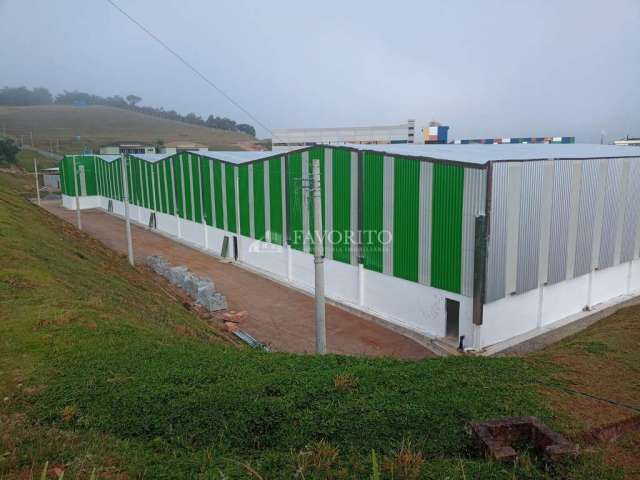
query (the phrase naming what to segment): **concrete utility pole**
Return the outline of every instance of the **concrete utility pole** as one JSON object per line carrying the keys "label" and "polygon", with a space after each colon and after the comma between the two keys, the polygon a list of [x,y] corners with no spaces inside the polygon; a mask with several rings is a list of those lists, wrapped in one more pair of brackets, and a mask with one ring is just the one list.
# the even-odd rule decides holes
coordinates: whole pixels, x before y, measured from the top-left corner
{"label": "concrete utility pole", "polygon": [[121,164],[123,184],[123,196],[125,215],[126,234],[127,240],[128,258],[129,262],[132,267],[134,266],[134,258],[132,238],[130,220],[129,212],[128,185],[128,181],[126,159],[126,155],[121,153]]}
{"label": "concrete utility pole", "polygon": [[77,175],[76,161],[76,157],[74,154],[73,159],[73,174],[74,180],[75,198],[75,202],[77,218],[77,225],[79,230],[82,230],[82,225],[80,208],[79,195],[79,189]]}
{"label": "concrete utility pole", "polygon": [[34,158],[34,173],[36,185],[37,199],[37,203],[39,207],[41,204],[38,173],[37,162],[36,158]]}
{"label": "concrete utility pole", "polygon": [[314,254],[315,276],[315,312],[316,334],[316,353],[321,354],[326,354],[326,335],[325,312],[325,292],[324,269],[324,254],[322,228],[322,213],[321,190],[320,163],[319,159],[312,159],[312,180],[313,182],[311,190],[313,198],[314,224]]}

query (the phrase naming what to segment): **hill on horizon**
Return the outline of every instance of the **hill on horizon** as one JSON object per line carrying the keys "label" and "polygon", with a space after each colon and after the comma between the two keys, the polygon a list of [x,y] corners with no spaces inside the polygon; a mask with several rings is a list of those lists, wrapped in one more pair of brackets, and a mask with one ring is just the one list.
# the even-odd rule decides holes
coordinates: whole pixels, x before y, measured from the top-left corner
{"label": "hill on horizon", "polygon": [[203,144],[214,150],[255,150],[257,139],[243,133],[214,129],[156,117],[124,109],[105,106],[91,106],[44,105],[19,107],[9,106],[0,106],[0,136],[4,133],[27,145],[31,145],[31,132],[33,132],[33,142],[35,147],[47,150],[56,150],[59,142],[59,153],[73,153],[88,150],[96,151],[101,145],[117,142],[137,142],[155,144],[160,140],[166,143],[174,141],[189,141]]}

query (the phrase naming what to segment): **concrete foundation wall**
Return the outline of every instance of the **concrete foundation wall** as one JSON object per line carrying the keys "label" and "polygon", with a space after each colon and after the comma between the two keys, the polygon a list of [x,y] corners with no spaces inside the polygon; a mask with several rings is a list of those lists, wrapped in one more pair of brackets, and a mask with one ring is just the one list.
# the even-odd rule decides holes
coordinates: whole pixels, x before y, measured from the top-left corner
{"label": "concrete foundation wall", "polygon": [[[472,324],[472,299],[355,266],[326,259],[325,263],[326,295],[331,299],[429,337],[444,337],[446,332],[445,302],[447,298],[460,302],[459,334],[465,336],[465,346],[486,347],[537,330],[580,312],[585,308],[636,291],[640,291],[640,260],[597,271],[587,275],[504,298],[485,305],[483,325],[475,328]],[[239,262],[276,279],[313,294],[314,276],[313,256],[290,248],[259,241],[162,213],[156,213],[157,228],[160,232],[220,256],[224,237],[229,236],[228,258],[233,258],[233,237],[237,236]],[[151,210],[131,205],[130,216],[133,221],[147,227]],[[80,208],[108,208],[108,199],[100,197],[81,197]],[[63,196],[63,207],[75,210],[75,197]],[[124,216],[123,202],[113,201],[113,213]]]}
{"label": "concrete foundation wall", "polygon": [[480,346],[485,347],[522,335],[533,333],[555,323],[602,303],[616,300],[628,295],[640,294],[640,260],[635,260],[578,277],[517,295],[513,295],[485,305],[483,324],[480,329]]}
{"label": "concrete foundation wall", "polygon": [[[98,208],[102,208],[102,197],[98,196],[79,196],[79,202],[80,210]],[[76,197],[72,196],[62,195],[62,201],[63,207],[69,210],[76,210]],[[104,208],[106,209],[106,204]]]}

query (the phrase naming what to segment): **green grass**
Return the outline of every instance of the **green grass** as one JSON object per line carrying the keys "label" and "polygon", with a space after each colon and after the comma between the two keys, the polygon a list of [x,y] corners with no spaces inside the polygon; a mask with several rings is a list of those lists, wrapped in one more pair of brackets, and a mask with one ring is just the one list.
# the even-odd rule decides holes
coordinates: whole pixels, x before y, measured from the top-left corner
{"label": "green grass", "polygon": [[34,172],[34,159],[37,161],[38,169],[41,169],[54,167],[58,167],[59,162],[33,151],[27,150],[21,150],[17,155],[17,165],[23,169],[30,172]]}
{"label": "green grass", "polygon": [[165,119],[119,108],[103,106],[76,107],[65,105],[43,105],[23,107],[0,106],[0,124],[6,127],[7,134],[19,141],[30,144],[32,133],[34,146],[46,150],[59,148],[59,153],[80,153],[86,150],[97,150],[100,145],[117,142],[142,142],[154,145],[159,139],[167,143],[173,141],[190,141],[207,145],[213,149],[224,150],[238,149],[240,144],[253,144],[254,138],[242,133],[213,129]]}
{"label": "green grass", "polygon": [[494,464],[477,457],[469,446],[468,422],[507,415],[536,415],[553,425],[562,425],[531,384],[547,377],[535,364],[516,358],[442,358],[414,362],[334,356],[325,357],[262,353],[232,346],[219,334],[162,293],[146,272],[129,269],[124,258],[25,201],[14,192],[23,190],[23,178],[0,174],[0,390],[0,423],[6,427],[0,434],[0,478],[15,478],[30,473],[37,478],[46,461],[65,470],[65,478],[89,478],[94,468],[98,475],[156,478],[305,478],[505,478],[619,478],[593,458],[552,471],[525,456],[517,466]]}

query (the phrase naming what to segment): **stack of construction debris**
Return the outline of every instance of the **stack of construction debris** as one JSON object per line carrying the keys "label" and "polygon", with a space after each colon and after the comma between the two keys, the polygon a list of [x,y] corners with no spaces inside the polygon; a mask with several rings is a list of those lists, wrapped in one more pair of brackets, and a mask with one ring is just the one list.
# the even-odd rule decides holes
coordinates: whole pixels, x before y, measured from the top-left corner
{"label": "stack of construction debris", "polygon": [[227,308],[227,304],[225,296],[215,290],[215,284],[209,279],[200,277],[197,275],[188,271],[187,267],[183,266],[179,266],[171,267],[167,260],[163,257],[158,255],[153,255],[146,258],[147,265],[156,273],[164,277],[171,283],[184,291],[200,305],[212,312],[223,310]]}

